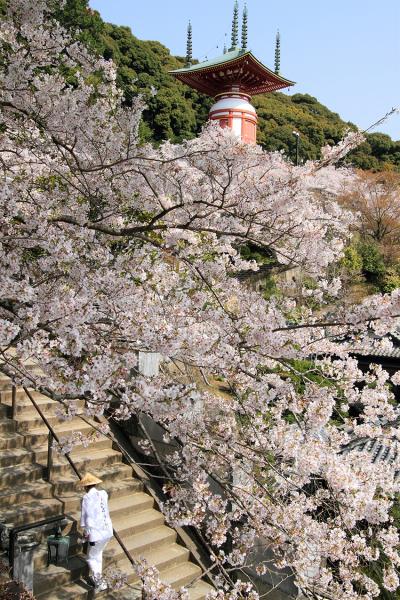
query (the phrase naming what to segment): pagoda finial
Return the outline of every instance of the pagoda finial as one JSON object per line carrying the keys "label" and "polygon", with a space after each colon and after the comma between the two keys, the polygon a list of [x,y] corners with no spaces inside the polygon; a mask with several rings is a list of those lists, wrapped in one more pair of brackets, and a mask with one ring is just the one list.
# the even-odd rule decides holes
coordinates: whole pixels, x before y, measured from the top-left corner
{"label": "pagoda finial", "polygon": [[226,54],[228,52],[227,45],[227,33],[224,34],[224,39],[223,54]]}
{"label": "pagoda finial", "polygon": [[186,64],[189,65],[192,63],[192,58],[193,60],[192,53],[192,28],[191,21],[189,21],[187,31],[187,43],[186,60]]}
{"label": "pagoda finial", "polygon": [[248,12],[247,5],[245,4],[243,12],[242,28],[241,43],[241,47],[244,51],[245,50],[247,49],[248,41]]}
{"label": "pagoda finial", "polygon": [[276,74],[280,74],[280,33],[278,29],[276,36],[275,53],[275,72]]}
{"label": "pagoda finial", "polygon": [[235,50],[238,46],[239,37],[238,39],[239,32],[238,34],[239,24],[239,9],[238,0],[235,0],[234,7],[233,15],[232,28],[231,42],[231,46],[230,50]]}

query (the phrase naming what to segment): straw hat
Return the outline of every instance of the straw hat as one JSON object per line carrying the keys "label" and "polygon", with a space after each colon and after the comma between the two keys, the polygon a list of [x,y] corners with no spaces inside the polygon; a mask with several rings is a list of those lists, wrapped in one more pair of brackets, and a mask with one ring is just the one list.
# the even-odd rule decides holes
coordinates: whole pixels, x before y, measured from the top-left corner
{"label": "straw hat", "polygon": [[86,473],[84,477],[76,484],[83,487],[94,485],[101,483],[102,483],[102,480],[90,473]]}

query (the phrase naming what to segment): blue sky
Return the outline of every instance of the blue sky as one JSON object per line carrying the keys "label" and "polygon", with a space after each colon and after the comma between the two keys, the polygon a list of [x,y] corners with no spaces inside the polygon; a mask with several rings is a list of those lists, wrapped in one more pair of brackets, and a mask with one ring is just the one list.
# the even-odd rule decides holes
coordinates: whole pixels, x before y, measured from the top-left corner
{"label": "blue sky", "polygon": [[[273,66],[275,33],[278,27],[281,33],[281,74],[299,83],[288,93],[310,93],[346,120],[354,122],[363,129],[369,127],[393,107],[400,107],[400,0],[287,0],[247,0],[249,12],[249,46],[257,57],[268,66]],[[185,55],[187,21],[191,18],[193,29],[193,56],[201,60],[218,55],[222,52],[225,36],[229,44],[233,0],[143,0],[136,2],[129,0],[90,0],[91,7],[97,9],[106,21],[131,27],[133,33],[141,39],[158,40],[169,48],[173,54]],[[400,139],[400,115],[395,115],[377,129],[389,134],[395,139]],[[244,2],[240,0],[241,9]]]}

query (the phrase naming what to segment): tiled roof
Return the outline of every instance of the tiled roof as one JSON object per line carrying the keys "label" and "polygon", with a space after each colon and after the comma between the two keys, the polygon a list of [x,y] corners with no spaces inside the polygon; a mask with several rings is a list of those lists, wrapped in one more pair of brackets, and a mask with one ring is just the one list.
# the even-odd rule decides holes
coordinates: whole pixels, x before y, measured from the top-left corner
{"label": "tiled roof", "polygon": [[213,96],[232,90],[232,86],[237,86],[239,91],[250,96],[257,94],[270,92],[294,85],[293,81],[286,79],[263,64],[248,50],[235,49],[211,60],[170,71],[171,74],[184,83],[203,93]]}
{"label": "tiled roof", "polygon": [[171,73],[193,72],[199,70],[214,66],[223,64],[232,60],[234,60],[250,52],[239,49],[235,49],[213,59],[204,61],[190,66],[171,71]]}
{"label": "tiled roof", "polygon": [[[351,442],[342,450],[343,454],[348,454],[351,450],[367,451],[371,456],[371,463],[384,462],[392,463],[398,458],[398,444],[396,443],[392,446],[386,445],[379,440],[372,440],[368,438],[358,439]],[[395,475],[395,479],[397,482],[400,478],[400,470],[396,470]]]}
{"label": "tiled roof", "polygon": [[394,348],[390,350],[381,350],[377,349],[375,350],[369,349],[371,350],[358,349],[356,348],[353,350],[351,352],[357,355],[364,356],[370,356],[394,358],[400,358],[400,348]]}
{"label": "tiled roof", "polygon": [[394,330],[382,338],[375,336],[371,339],[374,341],[378,341],[386,338],[392,343],[393,347],[385,349],[384,346],[381,350],[378,346],[376,349],[372,349],[354,348],[351,353],[361,356],[370,356],[392,358],[400,359],[400,333],[398,329]]}

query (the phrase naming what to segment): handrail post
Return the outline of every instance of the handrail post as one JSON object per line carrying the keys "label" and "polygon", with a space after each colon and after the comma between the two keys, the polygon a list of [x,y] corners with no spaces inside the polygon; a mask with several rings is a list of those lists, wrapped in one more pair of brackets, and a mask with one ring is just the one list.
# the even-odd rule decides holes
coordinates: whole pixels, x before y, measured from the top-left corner
{"label": "handrail post", "polygon": [[14,573],[15,550],[16,539],[17,537],[17,532],[13,529],[10,533],[9,542],[9,556],[10,574],[13,579]]}
{"label": "handrail post", "polygon": [[53,435],[51,431],[49,431],[48,434],[48,439],[47,460],[47,464],[46,479],[50,484],[51,482],[51,475],[53,463]]}
{"label": "handrail post", "polygon": [[17,410],[17,389],[15,385],[13,385],[12,388],[12,397],[11,414],[11,418],[14,419],[15,419]]}

